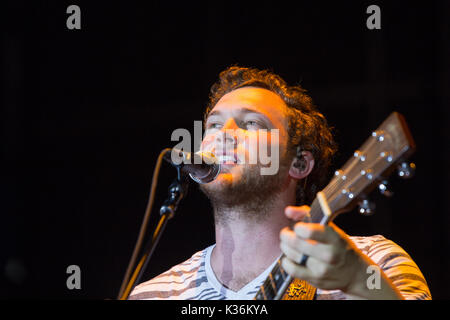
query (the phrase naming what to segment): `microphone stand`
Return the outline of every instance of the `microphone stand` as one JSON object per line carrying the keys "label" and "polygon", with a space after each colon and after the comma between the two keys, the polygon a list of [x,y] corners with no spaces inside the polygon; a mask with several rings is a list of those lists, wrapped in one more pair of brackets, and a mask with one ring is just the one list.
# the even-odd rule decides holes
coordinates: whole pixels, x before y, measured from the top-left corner
{"label": "microphone stand", "polygon": [[168,197],[164,202],[160,209],[160,219],[154,232],[153,235],[144,248],[143,254],[136,267],[120,300],[126,300],[134,287],[140,280],[160,239],[169,219],[173,218],[178,207],[178,205],[181,200],[187,193],[189,182],[187,176],[181,172],[182,165],[176,165],[177,173],[177,177],[168,188]]}

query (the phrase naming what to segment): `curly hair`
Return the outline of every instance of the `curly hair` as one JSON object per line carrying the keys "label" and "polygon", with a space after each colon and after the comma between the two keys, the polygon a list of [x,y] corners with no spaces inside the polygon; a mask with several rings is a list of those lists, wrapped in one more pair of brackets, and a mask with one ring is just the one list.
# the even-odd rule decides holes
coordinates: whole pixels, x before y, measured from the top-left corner
{"label": "curly hair", "polygon": [[223,96],[232,91],[244,87],[257,87],[269,90],[280,96],[287,106],[288,114],[288,133],[289,137],[288,148],[288,155],[302,159],[301,151],[310,151],[314,157],[315,163],[312,171],[303,183],[298,183],[296,193],[296,205],[311,204],[315,197],[317,192],[321,190],[326,180],[333,156],[338,149],[324,115],[319,112],[306,92],[300,85],[290,86],[279,76],[268,70],[235,66],[231,66],[220,73],[219,79],[211,88],[208,103],[204,115],[205,121],[210,112],[216,104]]}

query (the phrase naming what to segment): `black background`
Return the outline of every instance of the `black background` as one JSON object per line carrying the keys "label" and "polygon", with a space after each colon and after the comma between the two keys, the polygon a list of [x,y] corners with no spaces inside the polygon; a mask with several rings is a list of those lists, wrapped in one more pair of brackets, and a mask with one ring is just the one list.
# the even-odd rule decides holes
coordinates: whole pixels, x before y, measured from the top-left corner
{"label": "black background", "polygon": [[[0,245],[1,259],[0,295],[4,298],[115,299],[136,240],[146,205],[155,161],[160,151],[175,144],[169,140],[174,129],[183,127],[193,132],[194,120],[201,120],[209,90],[221,70],[233,64],[270,69],[292,84],[302,83],[333,127],[340,149],[333,168],[337,169],[384,119],[394,110],[404,114],[417,144],[417,152],[412,158],[418,168],[413,180],[390,179],[396,196],[388,199],[375,195],[377,215],[363,218],[354,211],[337,218],[336,223],[350,235],[382,234],[401,245],[419,265],[426,278],[435,299],[448,299],[450,237],[447,231],[449,224],[448,150],[450,53],[449,44],[450,5],[447,1],[414,2],[410,1],[367,1],[227,2],[164,1],[122,2],[10,1],[1,5],[2,19],[2,156]],[[168,225],[145,276],[149,278],[184,260],[215,241],[210,204],[192,183],[189,192],[176,216]],[[165,164],[161,172],[151,229],[159,207],[176,172]],[[382,30],[368,30],[366,9],[371,3],[381,6]],[[66,9],[72,3],[81,7],[81,30],[68,30]],[[73,264],[81,267],[81,290],[68,290],[66,267]]]}

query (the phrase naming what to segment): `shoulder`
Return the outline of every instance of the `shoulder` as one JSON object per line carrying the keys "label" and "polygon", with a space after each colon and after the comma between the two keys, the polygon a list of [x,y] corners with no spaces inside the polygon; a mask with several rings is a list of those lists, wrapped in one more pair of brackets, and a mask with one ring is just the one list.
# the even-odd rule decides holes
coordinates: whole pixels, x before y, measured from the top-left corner
{"label": "shoulder", "polygon": [[375,235],[371,236],[350,236],[350,238],[355,245],[365,254],[375,262],[382,268],[388,267],[395,260],[400,261],[400,260],[404,261],[408,260],[412,261],[412,259],[408,253],[399,245],[393,241],[388,239],[381,235]]}
{"label": "shoulder", "polygon": [[372,254],[377,251],[380,252],[385,252],[395,248],[404,251],[402,248],[392,241],[388,239],[381,235],[375,235],[371,236],[349,236],[350,240],[356,245],[356,247],[366,254]]}
{"label": "shoulder", "polygon": [[367,237],[353,236],[349,237],[355,245],[377,265],[400,291],[406,299],[431,299],[431,295],[425,278],[417,265],[408,253],[399,245],[393,241],[388,239],[381,235],[376,235]]}
{"label": "shoulder", "polygon": [[[349,236],[350,239],[359,250],[373,261],[377,265],[399,290],[405,299],[418,300],[431,299],[431,295],[426,281],[418,266],[412,259],[408,253],[401,247],[393,241],[388,239],[381,235],[374,235],[372,236]],[[317,289],[317,300],[328,299],[336,300],[347,299],[346,294],[339,290],[325,290]],[[370,274],[368,269],[368,275]]]}
{"label": "shoulder", "polygon": [[166,299],[180,295],[192,285],[196,286],[198,283],[198,273],[204,270],[205,262],[205,256],[208,248],[197,252],[185,261],[173,267],[159,275],[151,279],[136,286],[131,293],[129,299],[131,300],[154,299]]}

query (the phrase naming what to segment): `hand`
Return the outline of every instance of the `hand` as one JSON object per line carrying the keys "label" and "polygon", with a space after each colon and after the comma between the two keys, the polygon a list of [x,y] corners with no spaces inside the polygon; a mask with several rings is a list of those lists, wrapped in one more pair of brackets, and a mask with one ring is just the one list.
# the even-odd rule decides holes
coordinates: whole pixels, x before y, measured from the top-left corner
{"label": "hand", "polygon": [[[353,285],[356,276],[361,273],[365,265],[363,255],[344,232],[332,223],[327,226],[318,224],[298,222],[294,225],[293,230],[285,227],[280,234],[281,243],[280,245],[282,252],[287,256],[282,259],[282,267],[293,277],[305,280],[319,288],[328,290],[337,289],[347,293]],[[284,210],[287,217],[296,221],[300,221],[306,217],[309,213],[310,208],[308,206],[296,207],[289,206]],[[309,256],[305,267],[298,264],[303,253]]]}

